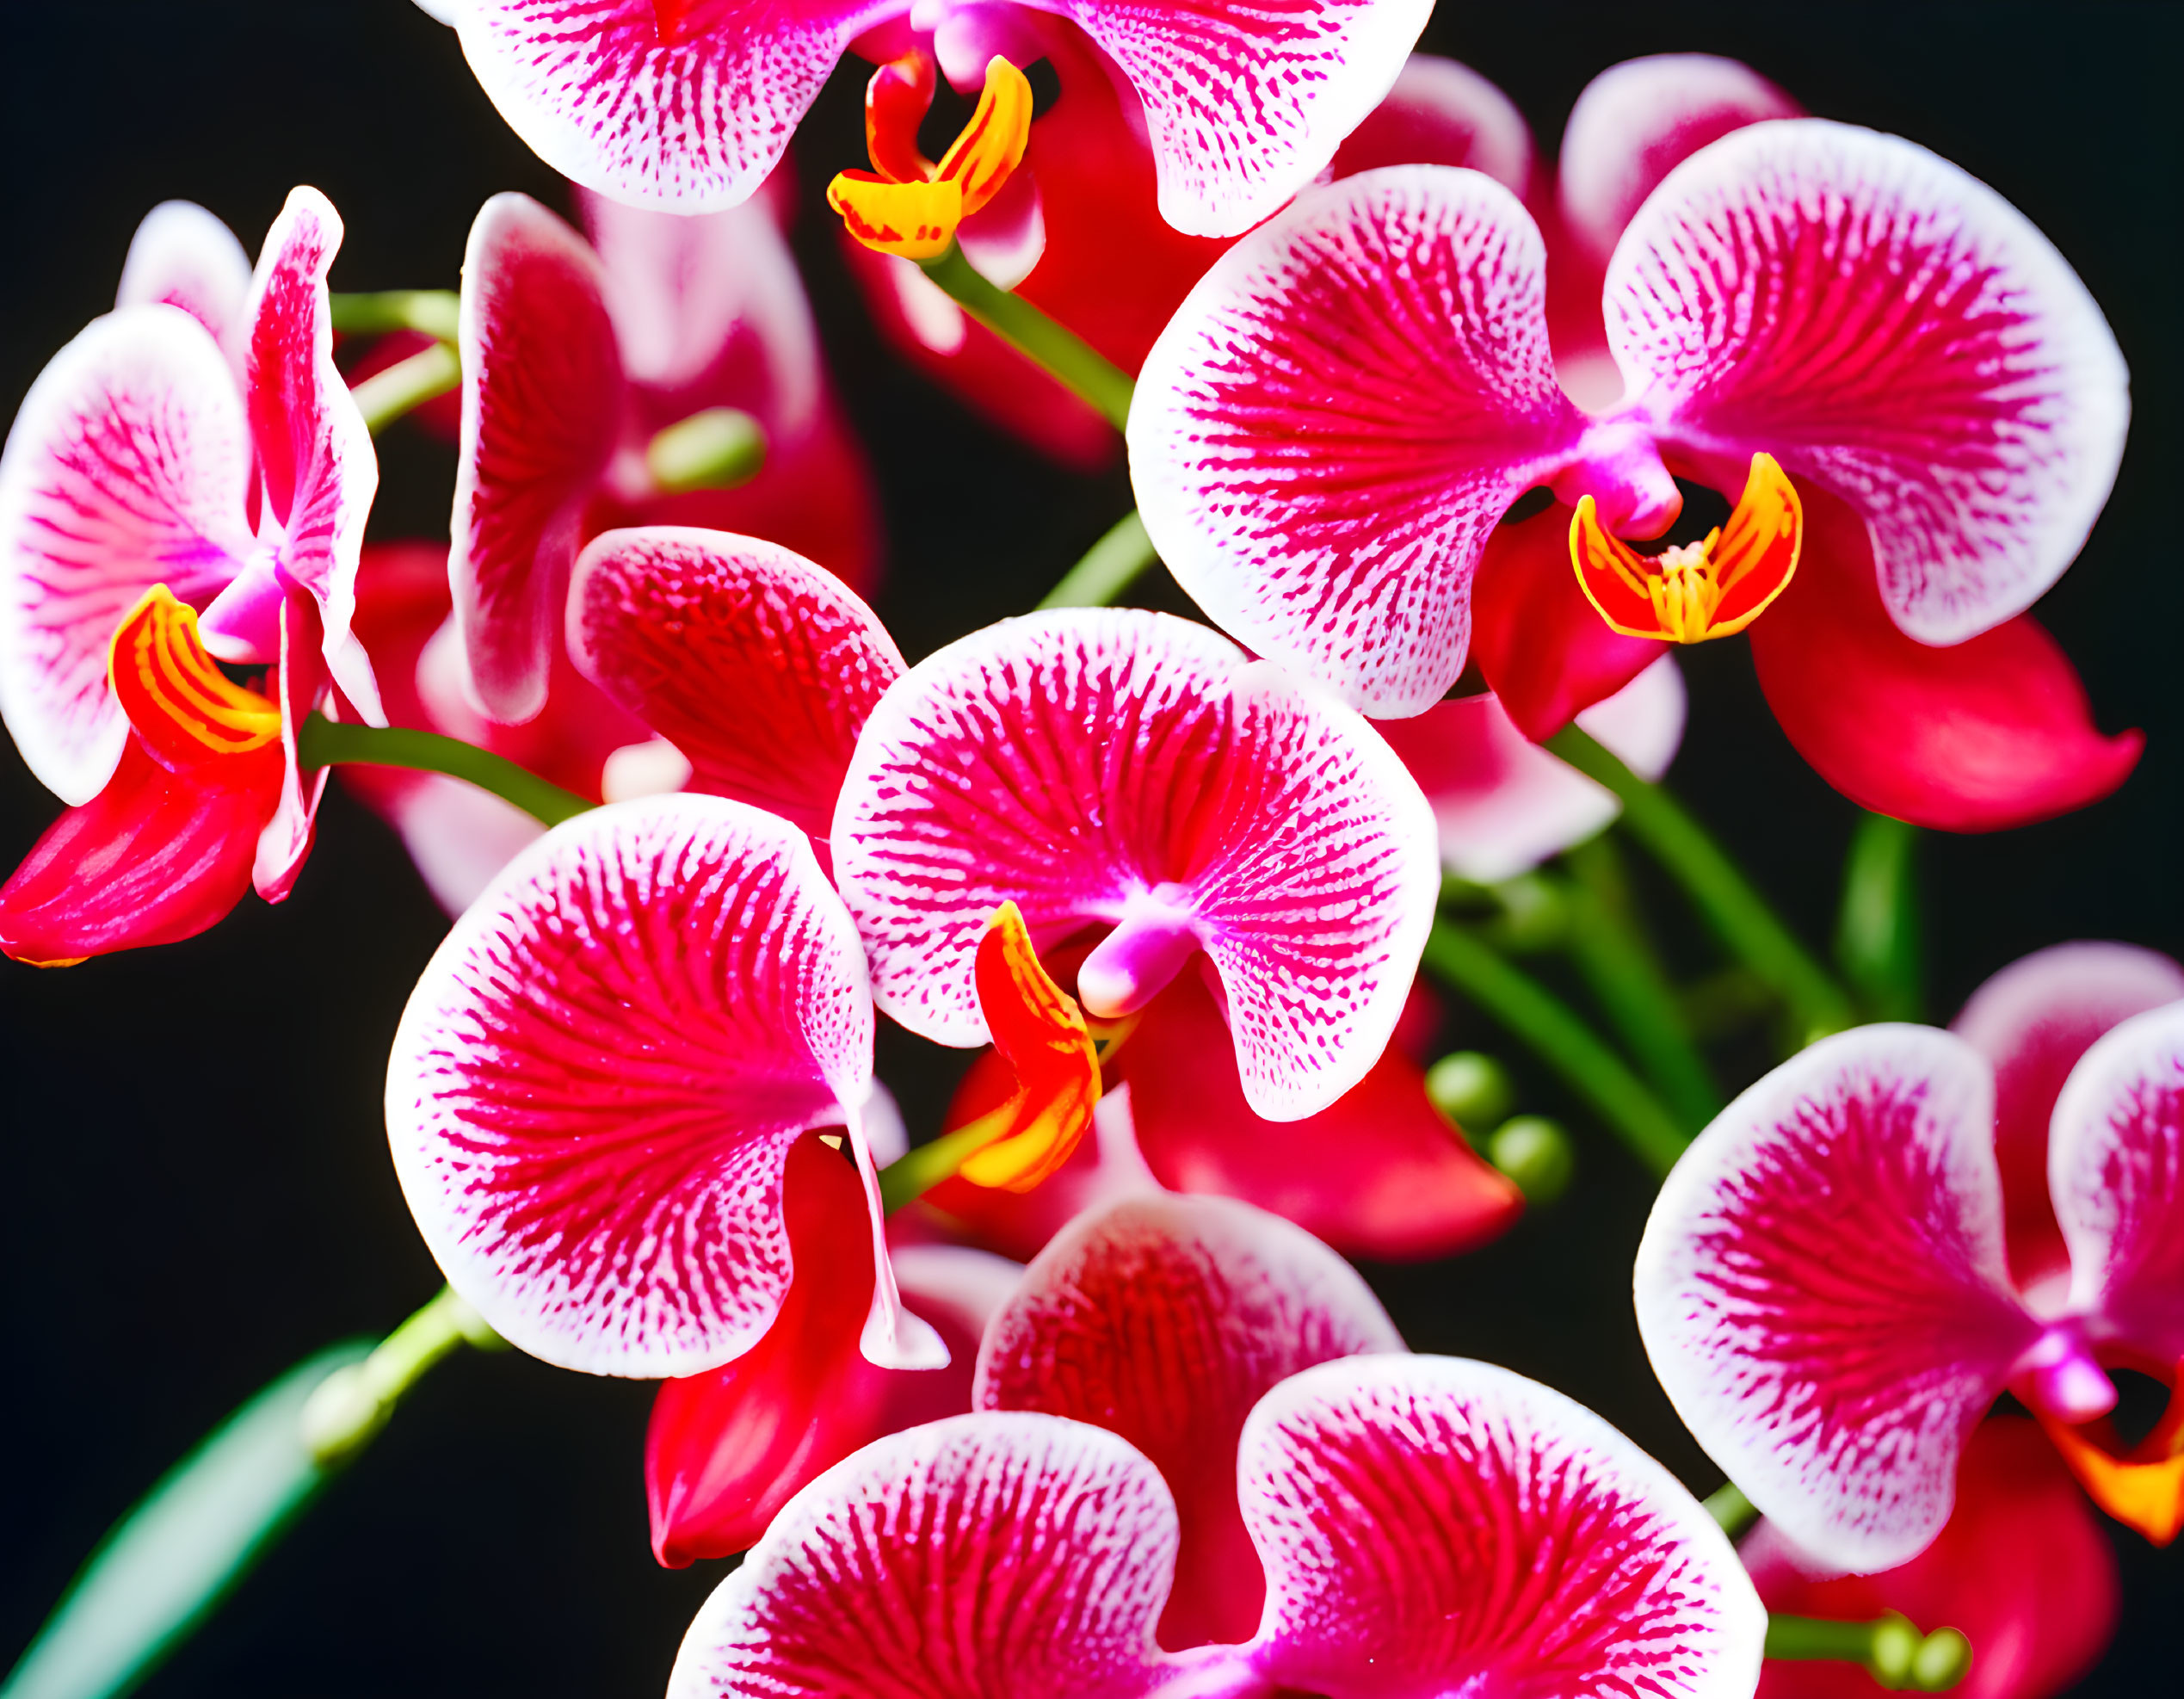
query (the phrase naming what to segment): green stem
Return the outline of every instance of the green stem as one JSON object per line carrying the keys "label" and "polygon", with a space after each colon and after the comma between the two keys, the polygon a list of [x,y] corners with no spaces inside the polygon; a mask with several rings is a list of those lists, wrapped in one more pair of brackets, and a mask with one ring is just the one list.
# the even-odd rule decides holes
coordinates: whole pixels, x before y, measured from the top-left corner
{"label": "green stem", "polygon": [[1424,949],[1424,964],[1429,971],[1466,995],[1558,1071],[1650,1171],[1664,1177],[1688,1143],[1687,1136],[1656,1097],[1564,1003],[1465,930],[1437,917]]}
{"label": "green stem", "polygon": [[1847,856],[1835,945],[1838,963],[1874,1018],[1916,1022],[1922,1017],[1921,917],[1916,876],[1917,827],[1870,812],[1862,816]]}
{"label": "green stem", "polygon": [[485,1350],[503,1349],[503,1343],[472,1307],[445,1287],[433,1299],[398,1325],[362,1362],[336,1369],[315,1389],[301,1413],[301,1432],[306,1449],[323,1467],[349,1461],[383,1428],[403,1397],[435,1366],[465,1344]]}
{"label": "green stem", "polygon": [[1786,1001],[1798,1025],[1801,1043],[1851,1026],[1855,1017],[1846,993],[1805,949],[1725,854],[1667,791],[1637,776],[1616,757],[1573,723],[1548,740],[1546,748],[1613,793],[1623,804],[1623,822],[1677,880],[1724,944]]}
{"label": "green stem", "polygon": [[361,763],[443,773],[464,780],[503,799],[547,825],[557,825],[596,806],[500,756],[456,738],[404,727],[374,727],[330,721],[315,712],[306,717],[298,734],[299,759],[306,770],[332,764]]}
{"label": "green stem", "polygon": [[1737,1538],[1757,1517],[1757,1509],[1734,1482],[1726,1482],[1701,1501],[1702,1506],[1732,1541]]}
{"label": "green stem", "polygon": [[926,275],[975,318],[1056,379],[1120,430],[1126,424],[1133,385],[1131,378],[1083,341],[1021,297],[998,287],[973,268],[953,244],[941,256],[921,263]]}
{"label": "green stem", "polygon": [[1135,509],[1102,535],[1038,605],[1040,609],[1111,606],[1158,558],[1138,512]]}
{"label": "green stem", "polygon": [[452,344],[436,341],[418,352],[360,381],[352,387],[351,395],[373,436],[416,407],[458,386],[461,377],[460,361]]}
{"label": "green stem", "polygon": [[1573,912],[1564,942],[1568,952],[1622,1038],[1688,1133],[1695,1134],[1720,1112],[1724,1102],[1682,1022],[1676,995],[1633,913],[1619,857],[1611,840],[1603,836],[1572,849],[1564,859],[1574,883],[1569,899]]}
{"label": "green stem", "polygon": [[1012,1106],[1006,1104],[912,1149],[879,1172],[879,1181],[884,1209],[891,1215],[958,1172],[963,1163],[1004,1131]]}
{"label": "green stem", "polygon": [[1863,1665],[1883,1689],[1942,1692],[1958,1684],[1970,1671],[1972,1650],[1961,1631],[1946,1627],[1923,1635],[1908,1618],[1891,1611],[1869,1622],[1848,1622],[1774,1614],[1769,1615],[1764,1647],[1765,1658],[1778,1660],[1839,1660]]}
{"label": "green stem", "polygon": [[382,335],[402,330],[416,331],[453,343],[459,337],[460,295],[450,290],[394,290],[372,293],[334,293],[330,297],[332,329],[342,335]]}

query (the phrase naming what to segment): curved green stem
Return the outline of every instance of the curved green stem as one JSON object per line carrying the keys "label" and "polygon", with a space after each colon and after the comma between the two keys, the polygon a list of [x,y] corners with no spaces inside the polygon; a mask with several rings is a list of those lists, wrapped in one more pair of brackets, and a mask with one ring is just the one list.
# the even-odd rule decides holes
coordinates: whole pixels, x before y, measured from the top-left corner
{"label": "curved green stem", "polygon": [[1004,1132],[1014,1104],[1008,1103],[914,1148],[880,1171],[878,1177],[884,1210],[891,1215],[943,1181],[955,1175],[964,1162]]}
{"label": "curved green stem", "polygon": [[1731,1539],[1735,1540],[1758,1518],[1757,1509],[1733,1481],[1725,1483],[1701,1501],[1702,1506]]}
{"label": "curved green stem", "polygon": [[299,759],[305,769],[344,763],[371,764],[442,773],[466,781],[503,799],[547,825],[556,825],[597,806],[555,785],[503,757],[455,738],[404,727],[374,727],[330,721],[315,712],[306,717],[298,732]]}
{"label": "curved green stem", "polygon": [[306,1449],[323,1467],[349,1460],[384,1427],[402,1398],[435,1366],[465,1344],[484,1350],[503,1349],[505,1345],[470,1305],[445,1287],[433,1299],[402,1323],[361,1362],[336,1368],[315,1389],[301,1412],[301,1431]]}
{"label": "curved green stem", "polygon": [[1877,1020],[1914,1021],[1922,1019],[1922,942],[1916,872],[1917,827],[1889,817],[1869,812],[1862,816],[1847,856],[1835,942],[1837,961],[1867,1009]]}
{"label": "curved green stem", "polygon": [[1614,794],[1623,804],[1623,822],[1676,880],[1724,944],[1786,1001],[1797,1022],[1802,1043],[1853,1025],[1854,1016],[1846,993],[1812,958],[1714,841],[1666,790],[1635,775],[1622,761],[1573,723],[1548,740],[1545,747]]}
{"label": "curved green stem", "polygon": [[1903,1616],[1891,1611],[1870,1622],[1849,1622],[1770,1614],[1765,1639],[1764,1657],[1781,1660],[1840,1660],[1864,1665],[1879,1685],[1888,1690],[1942,1692],[1957,1685],[1970,1671],[1972,1652],[1965,1635],[1953,1628],[1942,1628],[1925,1635]]}
{"label": "curved green stem", "polygon": [[402,330],[416,331],[450,343],[458,340],[460,297],[453,290],[412,290],[331,293],[330,300],[332,329],[342,335],[382,335]]}
{"label": "curved green stem", "polygon": [[1135,509],[1104,534],[1039,603],[1039,609],[1109,606],[1159,559],[1138,513]]}
{"label": "curved green stem", "polygon": [[1080,398],[1119,430],[1126,425],[1133,381],[1083,340],[1013,293],[1000,288],[972,267],[958,245],[952,244],[944,255],[921,263],[925,275],[978,320]]}
{"label": "curved green stem", "polygon": [[1426,945],[1422,960],[1427,969],[1469,997],[1557,1070],[1650,1171],[1664,1177],[1688,1144],[1688,1138],[1651,1091],[1567,1004],[1465,930],[1437,917]]}
{"label": "curved green stem", "polygon": [[445,342],[435,342],[418,352],[356,383],[350,391],[369,430],[375,435],[416,407],[458,386],[461,377],[460,361],[453,345]]}

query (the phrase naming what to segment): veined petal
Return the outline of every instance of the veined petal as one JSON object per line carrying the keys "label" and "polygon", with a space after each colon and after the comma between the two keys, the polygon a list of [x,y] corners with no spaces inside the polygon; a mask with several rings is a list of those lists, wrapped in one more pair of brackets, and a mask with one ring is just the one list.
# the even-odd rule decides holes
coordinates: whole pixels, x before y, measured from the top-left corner
{"label": "veined petal", "polygon": [[625,384],[598,257],[566,225],[528,197],[508,192],[488,201],[472,226],[466,253],[460,335],[464,405],[449,576],[477,705],[496,720],[527,721],[543,707],[583,508],[612,454],[621,430]]}
{"label": "veined petal", "polygon": [[2008,1286],[1993,1143],[1993,1078],[1982,1058],[1959,1040],[1928,1028],[1885,1025],[1856,1029],[1817,1043],[1747,1090],[1700,1135],[1669,1177],[1650,1216],[1634,1271],[1638,1325],[1657,1376],[1698,1441],[1787,1536],[1823,1560],[1860,1572],[1888,1568],[1922,1550],[1948,1518],[1959,1449],[2040,1331]]}
{"label": "veined petal", "polygon": [[1146,611],[1085,609],[1008,620],[936,652],[897,683],[873,711],[845,782],[830,836],[837,877],[873,956],[875,997],[893,1017],[936,1041],[968,1046],[988,1037],[972,982],[975,948],[1001,901],[1015,900],[1042,951],[1154,897],[1210,954],[1225,985],[1246,1096],[1260,1115],[1291,1120],[1323,1108],[1367,1073],[1393,1030],[1428,926],[1439,881],[1429,812],[1401,764],[1362,721],[1241,655],[1216,633]]}
{"label": "veined petal", "polygon": [[1251,1659],[1274,1683],[1337,1699],[1481,1691],[1745,1699],[1758,1677],[1766,1616],[1724,1535],[1675,1478],[1599,1418],[1550,1389],[1490,1364],[1436,1356],[1367,1356],[1321,1364],[1282,1383],[1263,1399],[1246,1424],[1238,1467],[1245,1520],[1267,1569],[1269,1597]]}
{"label": "veined petal", "polygon": [[[278,527],[281,569],[318,602],[326,669],[357,711],[369,724],[385,723],[371,667],[353,637],[356,575],[369,509],[378,485],[378,466],[368,429],[334,361],[326,275],[343,235],[342,223],[330,203],[314,188],[292,189],[262,247],[245,314],[245,403],[268,516]],[[272,662],[277,656],[225,651],[208,627],[209,646],[229,658]]]}
{"label": "veined petal", "polygon": [[906,670],[899,652],[869,608],[831,574],[790,551],[759,539],[685,528],[654,527],[606,532],[588,544],[577,563],[568,600],[568,650],[579,670],[684,753],[694,768],[692,787],[749,802],[785,817],[818,839],[825,837],[860,730],[885,689]]}
{"label": "veined petal", "polygon": [[156,301],[182,308],[205,326],[238,368],[252,268],[243,246],[227,226],[203,207],[178,199],[160,203],[145,216],[132,238],[117,292],[117,308]]}
{"label": "veined petal", "polygon": [[[1953,1691],[1961,1699],[2053,1699],[2088,1671],[2113,1637],[2120,1611],[2121,1589],[2114,1549],[2085,1499],[2039,1428],[2021,1418],[1994,1417],[1982,1423],[1966,1444],[1959,1472],[1955,1511],[1933,1544],[1907,1564],[1866,1578],[1813,1575],[1814,1566],[1769,1523],[1761,1523],[1739,1548],[1763,1601],[1774,1611],[1844,1621],[1869,1620],[1893,1609],[1924,1628],[1956,1627],[1974,1647],[1971,1672]],[[1846,1662],[1775,1660],[1765,1665],[1758,1699],[1870,1699],[1877,1688],[1864,1667]]]}
{"label": "veined petal", "polygon": [[1388,1044],[1365,1078],[1329,1107],[1301,1120],[1274,1122],[1254,1113],[1245,1097],[1226,1023],[1200,974],[1186,972],[1159,996],[1106,1066],[1113,1078],[1128,1086],[1127,1109],[1144,1165],[1162,1184],[1175,1191],[1237,1198],[1284,1217],[1348,1254],[1394,1261],[1438,1257],[1475,1248],[1501,1235],[1521,1214],[1521,1197],[1513,1184],[1478,1157],[1426,1098],[1421,1070],[1397,1043]]}
{"label": "veined petal", "polygon": [[1934,647],[1904,634],[1889,617],[1866,564],[1872,555],[1866,528],[1847,504],[1808,488],[1805,558],[1777,604],[1750,629],[1753,656],[1762,689],[1786,735],[1824,780],[1863,807],[1934,829],[1976,832],[2021,825],[2086,806],[2112,793],[2135,769],[2144,739],[2136,730],[2110,737],[2100,732],[2075,669],[2052,638],[2028,615],[1950,647]]}
{"label": "veined petal", "polygon": [[1199,282],[1146,358],[1127,432],[1133,481],[1146,527],[1179,582],[1227,631],[1373,714],[1418,714],[1444,695],[1462,672],[1470,630],[1469,583],[1488,538],[1510,503],[1574,454],[1583,423],[1553,379],[1544,311],[1544,248],[1534,224],[1509,191],[1481,175],[1428,165],[1370,171],[1317,190],[1237,244]]}
{"label": "veined petal", "polygon": [[1557,195],[1563,227],[1596,268],[1606,261],[1633,214],[1671,170],[1699,149],[1743,127],[1766,120],[1799,117],[1803,109],[1782,90],[1739,61],[1707,54],[1675,53],[1640,57],[1610,67],[1589,81],[1570,108],[1558,156]]}
{"label": "veined petal", "polygon": [[256,839],[280,789],[281,767],[276,750],[219,763],[176,774],[162,766],[133,738],[109,782],[89,803],[69,809],[41,837],[0,892],[0,949],[16,960],[42,966],[67,966],[92,955],[179,941],[204,931],[225,916],[249,890]]}
{"label": "veined petal", "polygon": [[2184,1356],[2184,1006],[2170,1004],[2132,1017],[2097,1041],[2074,1068],[2057,1103],[2048,1155],[2054,1206],[2070,1255],[2072,1308],[2094,1316],[2100,1329],[2166,1369]]}
{"label": "veined petal", "polygon": [[1984,184],[1909,141],[1816,119],[1753,125],[1705,148],[1672,172],[1629,224],[1610,263],[1605,293],[1610,344],[1639,410],[1667,440],[1712,460],[1763,452],[1856,506],[1872,528],[1883,596],[1897,625],[1924,643],[1957,643],[2028,608],[2073,559],[2107,498],[2120,455],[2129,413],[2126,371],[2104,318],[2066,262],[2027,219]]}
{"label": "veined petal", "polygon": [[464,52],[482,87],[510,127],[546,164],[585,188],[631,205],[687,214],[717,211],[742,202],[758,188],[780,158],[794,128],[850,40],[871,25],[909,9],[907,0],[475,0],[455,21]]}
{"label": "veined petal", "polygon": [[1988,979],[1968,999],[1950,1029],[1987,1057],[1996,1073],[1996,1149],[2002,1187],[2011,1276],[2022,1290],[2068,1270],[2068,1257],[2048,1189],[2048,1142],[2051,1115],[2069,1073],[2095,1041],[2126,1018],[2184,998],[2184,968],[2166,955],[2126,944],[2088,942],[2058,944],[2021,958]]}
{"label": "veined petal", "polygon": [[1429,54],[1412,53],[1384,100],[1356,127],[1335,157],[1331,171],[1337,180],[1387,165],[1427,164],[1469,168],[1485,173],[1521,198],[1527,193],[1536,164],[1530,128],[1515,103],[1493,83],[1465,65]]}
{"label": "veined petal", "polygon": [[1201,236],[1234,236],[1268,216],[1328,165],[1343,139],[1388,93],[1431,12],[1431,0],[1299,0],[1243,9],[1218,0],[1173,0],[1154,8],[1125,0],[1059,0],[1051,8],[1075,19],[1120,68],[1141,99],[1158,169],[1161,213],[1176,229]]}
{"label": "veined petal", "polygon": [[1177,1540],[1175,1506],[1157,1468],[1123,1440],[1098,1428],[1033,1412],[984,1412],[929,1424],[878,1442],[822,1475],[787,1505],[747,1560],[706,1602],[685,1639],[668,1688],[669,1699],[736,1699],[854,1693],[900,1699],[1127,1699],[1156,1689],[1165,1671],[1152,1633],[1173,1571]]}
{"label": "veined petal", "polygon": [[798,1134],[842,1121],[869,1081],[873,1026],[861,949],[799,831],[768,814],[723,799],[679,794],[608,806],[563,825],[515,858],[452,930],[411,995],[390,1060],[386,1111],[398,1172],[426,1241],[456,1288],[513,1343],[564,1368],[643,1376],[693,1374],[736,1357],[774,1321],[793,1270],[780,1202],[782,1164]]}
{"label": "veined petal", "polygon": [[280,743],[283,775],[278,801],[261,836],[253,870],[253,885],[267,902],[285,901],[312,845],[316,809],[331,775],[328,766],[305,772],[300,763],[296,734],[305,716],[325,693],[329,672],[322,658],[324,640],[317,606],[306,591],[292,587],[281,604],[279,647],[274,677],[281,710]]}
{"label": "veined petal", "polygon": [[154,584],[164,583],[179,600],[200,607],[237,574],[251,542],[244,516],[251,452],[241,398],[219,349],[202,326],[176,307],[143,304],[96,320],[54,357],[24,398],[0,457],[0,713],[31,771],[66,801],[82,806],[100,794],[115,769],[129,727],[108,687],[108,647],[124,617]]}
{"label": "veined petal", "polygon": [[1226,1198],[1148,1195],[1123,1202],[1071,1223],[1040,1255],[988,1330],[979,1358],[975,1400],[981,1410],[1038,1410],[1101,1426],[1121,1436],[1154,1462],[1175,1496],[1181,1529],[1176,1585],[1160,1618],[1159,1640],[1169,1650],[1249,1639],[1260,1619],[1264,1583],[1237,1504],[1235,1461],[1246,1417],[1264,1394],[1297,1370],[1339,1356],[1404,1350],[1400,1336],[1359,1275],[1324,1245],[1280,1218]]}

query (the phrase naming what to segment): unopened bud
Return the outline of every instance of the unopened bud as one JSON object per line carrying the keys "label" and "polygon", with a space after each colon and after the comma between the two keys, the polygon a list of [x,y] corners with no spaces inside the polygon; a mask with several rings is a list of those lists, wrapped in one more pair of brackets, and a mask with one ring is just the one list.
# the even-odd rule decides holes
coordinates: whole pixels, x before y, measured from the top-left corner
{"label": "unopened bud", "polygon": [[1558,1121],[1539,1115],[1520,1115],[1508,1120],[1497,1128],[1487,1142],[1487,1154],[1493,1165],[1516,1184],[1530,1206],[1541,1207],[1553,1202],[1566,1190],[1576,1172],[1575,1154],[1567,1134]]}
{"label": "unopened bud", "polygon": [[1945,1627],[1928,1634],[1913,1659],[1911,1668],[1912,1683],[1920,1691],[1938,1693],[1951,1690],[1964,1679],[1971,1668],[1972,1652],[1968,1638],[1959,1629]]}
{"label": "unopened bud", "polygon": [[696,491],[731,488],[751,479],[763,466],[767,444],[763,429],[751,414],[725,406],[703,410],[660,430],[653,436],[645,451],[645,467],[661,492],[672,495]]}
{"label": "unopened bud", "polygon": [[1885,1687],[1899,1690],[1911,1684],[1914,1664],[1924,1639],[1914,1624],[1900,1615],[1891,1613],[1873,1625],[1868,1663],[1875,1679]]}
{"label": "unopened bud", "polygon": [[1496,1058],[1478,1051],[1459,1051],[1441,1058],[1428,1068],[1423,1082],[1429,1102],[1461,1128],[1482,1131],[1495,1127],[1508,1115],[1515,1101],[1515,1087],[1505,1068]]}

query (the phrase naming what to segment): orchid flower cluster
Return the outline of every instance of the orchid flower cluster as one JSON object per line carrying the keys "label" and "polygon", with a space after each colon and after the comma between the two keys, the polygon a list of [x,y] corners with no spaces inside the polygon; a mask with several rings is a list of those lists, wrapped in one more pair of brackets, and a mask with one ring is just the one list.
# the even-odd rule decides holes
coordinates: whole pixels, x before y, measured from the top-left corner
{"label": "orchid flower cluster", "polygon": [[[2004,970],[1945,1032],[1819,966],[1662,788],[1687,710],[1674,648],[1743,633],[1782,732],[1887,848],[1911,827],[1988,832],[2098,803],[2131,774],[2142,740],[2100,730],[2070,662],[2027,611],[2076,558],[2110,491],[2129,418],[2125,368],[2100,309],[2056,248],[1994,191],[1912,142],[1819,118],[1741,65],[1685,54],[1619,65],[1585,89],[1551,169],[1510,102],[1465,66],[1416,52],[1428,1],[456,0],[434,7],[507,123],[570,182],[583,228],[513,193],[478,211],[457,291],[329,292],[343,227],[324,195],[297,188],[252,264],[210,213],[172,201],[139,226],[109,312],[57,354],[20,406],[0,466],[0,712],[27,765],[67,806],[0,890],[0,948],[39,967],[184,941],[301,877],[330,770],[395,828],[453,924],[410,996],[386,1066],[386,1123],[403,1195],[450,1288],[376,1353],[317,1380],[293,1427],[317,1469],[359,1451],[425,1364],[463,1338],[577,1372],[660,1381],[642,1469],[661,1564],[743,1555],[690,1625],[670,1696],[1610,1694],[1722,1699],[1885,1684],[2045,1699],[2098,1658],[2119,1610],[2114,1560],[2092,1507],[2164,1544],[2184,1510],[2184,967],[2126,945],[2063,945]],[[909,662],[870,605],[883,553],[871,472],[832,392],[785,229],[798,121],[846,53],[868,60],[867,159],[826,188],[856,284],[904,357],[1067,466],[1126,457],[1138,506],[1043,604]],[[1458,1256],[1553,1204],[1572,1149],[1484,1054],[1432,1050],[1448,993],[1499,1022],[1664,1182],[1635,1263],[1636,1323],[1662,1388],[1729,1484],[1704,1502],[1599,1416],[1502,1367],[1413,1353],[1351,1264]],[[1618,820],[1687,887],[1786,1059],[1726,1105],[1601,834]],[[450,543],[365,544],[379,432],[404,417],[456,454]],[[947,1115],[914,1142],[874,1062],[880,1020],[969,1058]],[[1553,949],[1606,1011],[1608,1038],[1518,959]],[[1157,561],[1203,617],[1114,605]],[[2150,1433],[2115,1420],[2123,1370],[2172,1392]],[[935,161],[923,149],[943,83],[969,115]]]}

